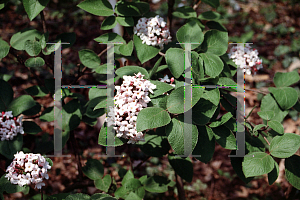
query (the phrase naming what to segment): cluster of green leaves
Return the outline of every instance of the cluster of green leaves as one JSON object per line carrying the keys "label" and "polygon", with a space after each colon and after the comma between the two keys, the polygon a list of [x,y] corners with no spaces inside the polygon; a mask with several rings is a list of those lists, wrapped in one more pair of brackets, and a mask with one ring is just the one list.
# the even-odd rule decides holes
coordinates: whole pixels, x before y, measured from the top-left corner
{"label": "cluster of green leaves", "polygon": [[114,193],[115,198],[111,197],[111,199],[115,199],[136,200],[142,200],[145,195],[145,191],[156,193],[163,193],[168,191],[168,186],[172,188],[175,184],[175,182],[169,180],[165,177],[161,176],[154,176],[147,178],[147,174],[143,176],[138,179],[134,178],[133,172],[129,170],[125,173],[126,170],[124,169],[119,170],[119,175],[122,179],[122,187],[117,188],[115,180],[108,174],[103,177],[104,173],[104,168],[100,161],[93,159],[89,159],[86,164],[83,168],[83,173],[89,178],[93,180],[96,188],[107,193]]}

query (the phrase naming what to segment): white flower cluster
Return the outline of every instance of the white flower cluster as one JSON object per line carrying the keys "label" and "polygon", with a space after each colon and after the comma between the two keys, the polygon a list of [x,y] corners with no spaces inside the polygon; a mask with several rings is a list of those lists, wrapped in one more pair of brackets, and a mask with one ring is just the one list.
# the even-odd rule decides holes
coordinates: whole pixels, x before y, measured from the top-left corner
{"label": "white flower cluster", "polygon": [[[14,136],[17,136],[18,133],[24,134],[23,128],[22,125],[22,120],[23,116],[18,119],[12,115],[12,111],[3,112],[4,112],[0,113],[0,133],[1,141],[8,140],[13,140]],[[14,119],[11,119],[12,118]]]}
{"label": "white flower cluster", "polygon": [[262,65],[262,61],[258,56],[258,52],[256,49],[252,49],[249,44],[246,43],[246,44],[243,52],[243,47],[238,45],[239,46],[236,46],[232,47],[228,55],[230,57],[229,58],[233,59],[233,62],[246,72],[249,75],[251,75],[251,71],[254,71],[254,75],[259,69],[263,68]]}
{"label": "white flower cluster", "polygon": [[157,87],[149,81],[144,79],[143,80],[143,76],[140,72],[134,76],[123,76],[123,82],[121,86],[115,86],[117,93],[114,98],[115,104],[114,108],[110,107],[110,111],[106,120],[108,126],[114,125],[114,129],[117,134],[115,136],[124,138],[129,139],[128,143],[134,143],[138,141],[144,141],[144,134],[141,132],[137,132],[136,127],[136,122],[138,113],[144,108],[148,106],[147,105],[151,100],[148,96],[149,92],[153,93],[153,89]]}
{"label": "white flower cluster", "polygon": [[25,154],[21,151],[16,154],[15,153],[13,162],[9,165],[6,171],[7,172],[9,172],[4,176],[13,184],[17,184],[22,187],[22,186],[31,184],[31,183],[35,185],[35,188],[39,189],[43,186],[45,186],[45,183],[42,183],[43,179],[48,179],[49,177],[47,173],[47,170],[52,168],[51,167],[44,157],[39,154],[35,154],[29,153],[30,154]]}
{"label": "white flower cluster", "polygon": [[147,45],[158,46],[162,49],[164,44],[168,44],[168,42],[170,42],[172,38],[170,34],[169,30],[166,25],[167,25],[163,18],[157,15],[156,17],[148,18],[141,18],[139,19],[137,24],[134,28],[134,34],[135,34],[141,38],[143,44],[146,43]]}

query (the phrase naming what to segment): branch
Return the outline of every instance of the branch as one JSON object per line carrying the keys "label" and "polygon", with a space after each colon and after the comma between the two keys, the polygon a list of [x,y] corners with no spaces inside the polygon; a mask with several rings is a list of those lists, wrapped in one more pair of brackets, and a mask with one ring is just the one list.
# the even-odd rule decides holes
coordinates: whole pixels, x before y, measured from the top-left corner
{"label": "branch", "polygon": [[81,72],[80,71],[80,64],[78,64],[79,69],[78,70],[78,74],[76,78],[70,85],[72,85],[76,83],[76,82],[82,78],[82,75],[84,75],[84,71],[85,72],[89,69],[86,67],[85,66]]}
{"label": "branch", "polygon": [[70,135],[71,139],[71,142],[76,159],[77,157],[77,161],[79,176],[79,180],[82,181],[83,179],[83,174],[82,169],[80,156],[78,152],[78,148],[79,150],[77,143],[77,142],[74,135],[74,131],[72,131]]}
{"label": "branch", "polygon": [[257,92],[255,93],[260,93],[265,95],[269,94],[267,92],[259,91],[260,90],[249,89],[245,88],[245,90],[250,91]]}
{"label": "branch", "polygon": [[40,13],[43,27],[43,32],[45,33],[49,32],[47,30],[45,18],[44,11],[43,9]]}
{"label": "branch", "polygon": [[144,160],[140,162],[137,166],[133,168],[133,172],[134,171],[137,169],[151,157],[152,156],[147,156]]}
{"label": "branch", "polygon": [[37,75],[33,69],[25,66],[25,61],[15,52],[14,51],[12,48],[10,48],[9,53],[10,53],[15,57],[16,57],[19,63],[27,68],[35,77],[39,85],[43,85],[43,83],[39,76]]}
{"label": "branch", "polygon": [[201,1],[202,0],[198,1],[198,3],[193,6],[193,9],[196,11],[201,2]]}
{"label": "branch", "polygon": [[161,52],[159,52],[159,54],[165,57],[165,54]]}
{"label": "branch", "polygon": [[175,172],[176,181],[176,185],[178,193],[178,199],[181,200],[186,200],[185,193],[183,185],[183,181],[181,177]]}

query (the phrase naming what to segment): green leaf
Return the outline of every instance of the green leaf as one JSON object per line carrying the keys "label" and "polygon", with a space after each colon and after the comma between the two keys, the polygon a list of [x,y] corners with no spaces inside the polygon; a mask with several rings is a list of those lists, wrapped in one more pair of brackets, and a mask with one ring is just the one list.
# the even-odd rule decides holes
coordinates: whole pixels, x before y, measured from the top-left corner
{"label": "green leaf", "polygon": [[134,2],[121,1],[117,2],[117,3],[115,7],[115,11],[118,15],[125,16],[140,16],[141,14],[139,8],[138,8],[136,3]]}
{"label": "green leaf", "polygon": [[[103,146],[107,146],[107,127],[105,123],[105,126],[103,125],[100,130],[98,141],[98,145],[99,144]],[[114,135],[115,141],[114,146],[120,146],[127,142],[128,140],[123,138],[119,138],[115,136]]]}
{"label": "green leaf", "polygon": [[41,105],[37,102],[36,101],[36,105],[27,110],[22,113],[27,116],[32,116],[38,114],[41,110]]}
{"label": "green leaf", "polygon": [[102,164],[99,160],[93,159],[88,159],[84,167],[82,167],[82,170],[85,175],[90,179],[94,180],[101,179],[103,177],[104,173],[104,168]]}
{"label": "green leaf", "polygon": [[179,18],[188,19],[192,17],[197,17],[197,13],[196,12],[193,8],[188,6],[183,6],[185,7],[181,7],[177,8],[172,14],[174,14],[172,15]]}
{"label": "green leaf", "polygon": [[16,33],[11,37],[10,44],[12,47],[18,50],[25,50],[25,42],[28,40],[34,40],[35,38],[39,39],[41,38],[43,34],[40,32],[34,29],[30,29],[26,28]]}
{"label": "green leaf", "polygon": [[53,166],[53,162],[50,158],[46,158],[44,159],[48,162],[51,167]]}
{"label": "green leaf", "polygon": [[101,30],[109,30],[115,27],[117,23],[116,18],[114,15],[112,16],[110,16],[105,19],[102,23],[101,26]]}
{"label": "green leaf", "polygon": [[[250,177],[246,178],[242,170],[242,164],[244,157],[230,157],[231,163],[232,166],[234,170],[240,179],[246,183],[246,184],[250,182],[253,178],[254,177]],[[236,151],[234,150],[232,150],[230,155],[236,155]]]}
{"label": "green leaf", "polygon": [[129,27],[135,26],[134,25],[134,21],[132,17],[128,16],[122,17],[123,16],[120,16],[116,17],[117,22],[122,26]]}
{"label": "green leaf", "polygon": [[294,84],[297,83],[300,79],[299,75],[297,71],[293,71],[291,72],[287,72],[285,73],[281,72],[277,72],[275,75],[273,80],[276,87],[286,87]]}
{"label": "green leaf", "polygon": [[134,179],[134,175],[132,171],[130,170],[128,170],[123,178],[122,183],[123,186],[128,180],[133,179]]}
{"label": "green leaf", "polygon": [[235,81],[230,78],[226,77],[220,77],[217,83],[217,85],[224,86],[232,86],[236,88],[224,88],[225,90],[237,92],[244,92],[244,91]]}
{"label": "green leaf", "polygon": [[278,133],[278,134],[282,134],[280,135],[284,134],[284,128],[283,126],[280,122],[273,120],[269,121],[268,122],[268,126]]}
{"label": "green leaf", "polygon": [[155,93],[151,94],[151,92],[149,96],[152,100],[152,98],[165,94],[164,93],[169,91],[173,89],[174,87],[169,84],[159,81],[153,81],[151,80],[150,82],[155,85],[156,85],[156,89],[153,92]]}
{"label": "green leaf", "polygon": [[[203,42],[204,36],[204,35],[201,29],[196,23],[195,21],[190,21],[179,29],[176,34],[177,39],[179,43],[200,43],[198,44],[191,44],[191,48],[192,50],[196,48]],[[182,48],[185,48],[185,44],[181,44]]]}
{"label": "green leaf", "polygon": [[167,104],[167,100],[168,96],[166,95],[164,96],[163,95],[153,98],[151,98],[151,102],[149,103],[152,107],[153,104],[153,107],[157,107],[162,108],[165,110],[167,109],[166,104]]}
{"label": "green leaf", "polygon": [[141,110],[138,114],[136,124],[136,128],[138,132],[143,131],[147,129],[151,129],[159,127],[164,126],[170,123],[171,119],[168,113],[168,112],[161,108],[149,107]]}
{"label": "green leaf", "polygon": [[272,94],[268,94],[264,96],[261,103],[261,111],[274,111],[275,115],[276,116],[271,119],[274,120],[275,120],[279,122],[283,122],[282,121],[288,113],[288,111],[282,111],[279,107],[275,100],[271,95]]}
{"label": "green leaf", "polygon": [[106,108],[107,106],[107,99],[104,99],[102,100],[97,104],[93,110],[94,111],[101,108]]}
{"label": "green leaf", "polygon": [[267,126],[263,124],[258,124],[260,125],[256,125],[253,129],[253,134],[256,136],[258,136],[258,130],[259,130],[264,127],[268,127]]}
{"label": "green leaf", "polygon": [[99,16],[109,16],[114,14],[113,8],[109,2],[110,1],[105,0],[86,0],[77,5],[80,8],[92,14]]}
{"label": "green leaf", "polygon": [[111,184],[112,180],[111,181],[111,176],[108,174],[104,176],[103,179],[98,179],[94,181],[96,188],[103,191],[107,193]]}
{"label": "green leaf", "polygon": [[221,59],[217,56],[211,53],[201,53],[200,55],[204,62],[205,74],[213,78],[217,77],[222,72],[224,65]]}
{"label": "green leaf", "polygon": [[90,196],[86,194],[81,193],[77,193],[75,194],[71,194],[68,196],[67,196],[65,200],[90,200]]}
{"label": "green leaf", "polygon": [[[139,148],[146,154],[153,157],[162,157],[167,154],[170,148],[170,146],[169,144],[166,136],[162,136],[151,130],[146,133],[145,135],[145,141],[140,141],[138,144]],[[159,130],[158,128],[157,131]]]}
{"label": "green leaf", "polygon": [[23,124],[24,132],[30,134],[36,134],[40,132],[42,132],[42,130],[35,122],[31,121],[23,121]]}
{"label": "green leaf", "polygon": [[0,111],[5,111],[10,103],[12,102],[14,93],[12,88],[10,84],[5,81],[0,79],[0,89],[1,87],[0,94]]}
{"label": "green leaf", "polygon": [[95,193],[97,194],[93,194],[91,197],[91,200],[117,200],[117,199],[107,194],[103,193]]}
{"label": "green leaf", "polygon": [[218,20],[222,18],[222,17],[219,13],[212,11],[206,11],[208,12],[201,13],[198,17],[199,19],[204,20]]}
{"label": "green leaf", "polygon": [[214,134],[216,140],[222,147],[226,149],[235,150],[237,149],[237,145],[235,136],[233,134],[225,125],[222,125],[215,128],[212,128],[212,130]]}
{"label": "green leaf", "polygon": [[10,47],[6,41],[0,39],[0,59],[1,59],[7,56],[9,52],[10,48]]}
{"label": "green leaf", "polygon": [[28,190],[28,186],[26,185],[22,187],[18,186],[20,185],[12,184],[8,181],[5,185],[5,191],[10,194],[13,193],[22,192],[26,192],[24,191]]}
{"label": "green leaf", "polygon": [[14,140],[8,140],[0,141],[0,150],[1,154],[5,156],[5,157],[9,159],[13,159],[14,158],[14,154],[18,153],[16,152],[22,150],[23,140],[23,136],[20,134],[17,135],[17,136],[12,139]]}
{"label": "green leaf", "polygon": [[22,1],[26,12],[31,22],[45,7],[46,7],[49,1],[50,0],[24,0]]}
{"label": "green leaf", "polygon": [[274,166],[273,170],[269,173],[268,174],[268,179],[269,185],[271,185],[277,180],[279,173],[279,167],[277,163],[278,162],[274,162]]}
{"label": "green leaf", "polygon": [[46,87],[36,85],[31,87],[30,87],[26,89],[25,90],[28,94],[34,96],[38,97],[42,97],[46,96],[49,92]]}
{"label": "green leaf", "polygon": [[274,167],[274,159],[269,155],[263,152],[254,152],[247,154],[244,158],[244,160],[242,164],[242,168],[246,178],[250,177],[259,176],[265,174],[270,173]]}
{"label": "green leaf", "polygon": [[40,41],[32,40],[27,40],[25,43],[25,51],[31,56],[37,56],[41,51],[41,46],[39,42]]}
{"label": "green leaf", "polygon": [[119,47],[119,50],[122,55],[126,56],[130,56],[132,54],[133,48],[133,42],[132,39],[129,43],[128,41],[128,44],[124,44]]}
{"label": "green leaf", "polygon": [[131,192],[129,194],[125,199],[126,200],[141,200],[143,199],[136,194],[137,193]]}
{"label": "green leaf", "polygon": [[193,155],[201,155],[201,157],[193,156],[197,159],[202,162],[207,163],[212,159],[215,149],[215,141],[214,134],[211,128],[207,126],[197,126],[198,130],[198,141],[193,151]]}
{"label": "green leaf", "polygon": [[78,52],[80,61],[81,61],[83,65],[89,68],[93,69],[98,68],[101,64],[101,60],[98,56],[94,51],[87,49],[83,49],[85,50],[82,50]]}
{"label": "green leaf", "polygon": [[[208,123],[211,119],[218,107],[219,106],[215,105],[210,101],[203,98],[202,97],[192,109],[193,110],[192,117],[193,123],[199,125],[204,125]],[[214,90],[219,92],[219,90],[217,89]]]}
{"label": "green leaf", "polygon": [[168,186],[171,187],[173,187],[175,184],[175,182],[167,179],[166,177],[160,176],[151,176],[145,181],[144,186],[145,190],[146,190],[153,193],[163,193],[167,191],[168,191]]}
{"label": "green leaf", "polygon": [[262,119],[268,120],[272,119],[275,115],[276,114],[272,111],[261,111],[257,113]]}
{"label": "green leaf", "polygon": [[80,109],[81,105],[80,106],[80,101],[77,99],[73,99],[63,106],[62,113],[61,112],[55,113],[56,117],[56,119],[61,118],[62,120],[62,129],[64,132],[68,132],[72,130],[73,130],[79,126],[82,116]]}
{"label": "green leaf", "polygon": [[39,57],[32,57],[34,58],[30,58],[26,60],[24,64],[25,64],[26,67],[33,68],[40,67],[46,64],[45,63],[45,62],[43,58]]}
{"label": "green leaf", "polygon": [[149,78],[149,75],[146,69],[138,66],[126,66],[122,67],[116,70],[115,72],[118,76],[123,77],[125,75],[130,76],[134,76],[134,74],[136,74],[140,72],[141,74],[145,75],[144,78],[147,79]]}
{"label": "green leaf", "polygon": [[287,158],[291,156],[296,153],[300,146],[300,136],[293,133],[285,133],[284,135],[280,136],[275,136],[271,142],[270,145],[270,152],[272,156],[280,158]]}
{"label": "green leaf", "polygon": [[137,1],[135,3],[136,8],[137,6],[139,10],[141,14],[142,15],[143,15],[149,12],[150,8],[150,7],[149,3],[145,2]]}
{"label": "green leaf", "polygon": [[[198,138],[198,131],[197,126],[192,124],[190,129],[185,130],[185,126],[183,114],[177,118],[173,118],[171,123],[166,127],[166,134],[168,138],[168,140],[172,148],[175,152],[176,154],[180,155],[184,155],[185,153],[184,148],[186,147],[184,143],[184,139],[185,137],[184,135],[188,133],[192,135],[192,145],[191,149],[193,150],[195,148]],[[188,152],[191,153],[193,152]]]}
{"label": "green leaf", "polygon": [[185,158],[177,157],[172,155],[168,155],[168,160],[172,167],[178,175],[186,181],[188,182],[192,182],[193,176],[193,165],[189,157]]}
{"label": "green leaf", "polygon": [[34,106],[35,106],[35,102],[33,98],[31,96],[27,95],[22,95],[12,101],[9,105],[7,110],[12,111],[13,115],[13,116],[17,116],[27,110]]}
{"label": "green leaf", "polygon": [[300,173],[299,169],[300,163],[300,156],[296,155],[293,155],[293,156],[286,159],[285,160],[285,175],[288,182],[293,186],[299,190],[300,190]]}
{"label": "green leaf", "polygon": [[[123,183],[123,182],[122,180],[122,184],[124,188],[127,192],[128,193],[133,192],[137,194],[140,198],[144,198],[145,192],[145,191],[142,184],[141,183],[138,179],[131,178],[133,179],[130,179]],[[127,198],[127,195],[126,195],[123,197]]]}
{"label": "green leaf", "polygon": [[[4,8],[9,1],[10,0],[0,0],[0,10]],[[1,200],[1,196],[0,197]],[[0,194],[1,195],[1,192]],[[4,200],[4,197],[3,198]]]}
{"label": "green leaf", "polygon": [[136,35],[134,35],[133,38],[134,44],[137,54],[138,59],[140,60],[142,64],[156,56],[159,53],[160,49],[153,46],[147,45],[148,44],[143,44],[141,39]]}
{"label": "green leaf", "polygon": [[207,4],[214,8],[217,8],[220,4],[219,0],[203,0],[202,2]]}
{"label": "green leaf", "polygon": [[211,31],[207,31],[204,36],[204,41],[202,47],[206,50],[205,53],[210,53],[220,56],[227,52],[228,46],[228,32],[224,32],[216,30],[209,30]]}
{"label": "green leaf", "polygon": [[268,88],[271,93],[272,93],[275,98],[275,99],[279,105],[283,110],[286,110],[290,108],[295,105],[298,99],[297,91],[294,88],[288,87],[274,88],[270,87]]}
{"label": "green leaf", "polygon": [[116,33],[108,33],[104,34],[94,39],[96,41],[100,43],[121,43],[126,44],[126,42],[121,36]]}
{"label": "green leaf", "polygon": [[217,121],[211,123],[209,126],[213,128],[216,127],[220,126],[224,124],[231,119],[232,115],[229,111],[228,113],[227,113],[221,117],[221,119]]}
{"label": "green leaf", "polygon": [[175,48],[171,48],[167,50],[165,57],[168,67],[173,75],[177,80],[183,72],[185,68],[185,58],[184,51],[183,49]]}
{"label": "green leaf", "polygon": [[[169,112],[171,113],[178,114],[186,112],[185,107],[184,101],[185,95],[185,87],[183,86],[184,87],[180,87],[171,92],[172,93],[168,96],[167,103],[167,107]],[[192,107],[198,102],[202,95],[204,90],[203,88],[192,88]]]}
{"label": "green leaf", "polygon": [[106,113],[104,109],[95,109],[96,105],[100,102],[107,99],[107,97],[98,97],[88,101],[85,106],[86,110],[85,115],[91,118],[96,118],[101,116]]}
{"label": "green leaf", "polygon": [[211,29],[213,29],[223,32],[227,32],[227,30],[221,23],[214,21],[208,21],[207,23],[206,21],[206,26]]}
{"label": "green leaf", "polygon": [[54,121],[54,107],[52,106],[53,107],[49,107],[44,110],[39,118],[42,122],[43,121],[49,122]]}

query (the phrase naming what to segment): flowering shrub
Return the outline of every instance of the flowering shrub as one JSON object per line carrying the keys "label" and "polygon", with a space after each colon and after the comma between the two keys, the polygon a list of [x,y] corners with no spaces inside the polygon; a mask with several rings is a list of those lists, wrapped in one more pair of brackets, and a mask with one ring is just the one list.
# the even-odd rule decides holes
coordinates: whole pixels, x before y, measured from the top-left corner
{"label": "flowering shrub", "polygon": [[[108,174],[100,160],[88,159],[83,168],[79,159],[77,168],[83,179],[91,179],[96,188],[106,193],[98,193],[91,196],[84,194],[55,194],[49,199],[113,199],[140,200],[146,197],[147,193],[164,193],[176,186],[180,200],[185,198],[182,181],[193,182],[193,162],[187,155],[206,164],[212,160],[216,143],[225,149],[231,150],[231,155],[237,155],[237,134],[245,134],[245,141],[241,145],[245,155],[230,158],[232,166],[240,179],[247,183],[257,176],[267,174],[270,186],[275,182],[279,174],[277,159],[285,159],[285,170],[286,178],[295,188],[300,189],[300,176],[298,170],[300,163],[300,156],[295,154],[300,146],[300,136],[293,133],[285,133],[282,123],[290,111],[300,111],[298,93],[294,87],[300,79],[297,71],[285,73],[277,72],[268,88],[268,93],[262,98],[258,115],[263,120],[262,124],[253,124],[242,114],[245,124],[237,123],[237,105],[242,108],[233,92],[244,92],[236,82],[237,66],[248,74],[262,67],[262,62],[258,57],[258,51],[246,45],[244,54],[240,47],[235,47],[227,54],[229,38],[226,28],[220,23],[221,15],[213,10],[201,13],[197,11],[200,1],[192,7],[185,6],[174,9],[174,1],[168,1],[168,23],[151,10],[147,2],[119,0],[114,8],[107,0],[85,0],[77,5],[79,12],[104,17],[100,29],[108,31],[92,39],[96,43],[109,44],[109,48],[99,54],[90,49],[83,49],[78,52],[80,63],[74,66],[80,72],[71,85],[76,85],[82,74],[88,70],[92,71],[93,78],[102,84],[108,84],[114,78],[114,84],[122,82],[121,86],[115,86],[115,106],[107,108],[107,95],[109,88],[89,88],[88,99],[81,94],[73,93],[68,89],[54,84],[64,76],[56,75],[56,66],[47,61],[56,50],[55,45],[61,42],[68,42],[61,48],[69,48],[76,42],[76,33],[62,33],[58,35],[53,32],[47,32],[47,22],[43,14],[49,0],[23,0],[22,3],[30,21],[34,19],[42,24],[43,30],[28,28],[19,31],[11,36],[9,43],[0,38],[0,59],[9,59],[14,56],[20,64],[35,72],[49,66],[51,78],[38,78],[39,84],[25,89],[26,95],[15,96],[9,78],[0,77],[0,94],[1,130],[0,153],[9,163],[13,160],[0,180],[0,198],[4,199],[3,194],[19,192],[29,193],[29,183],[40,189],[44,184],[43,179],[48,179],[47,171],[52,161],[40,155],[54,152],[53,144],[46,139],[48,135],[43,133],[44,138],[33,147],[23,144],[23,139],[34,138],[43,130],[33,121],[22,121],[21,114],[28,118],[37,118],[45,122],[52,122],[61,116],[62,146],[75,136],[73,132],[82,122],[93,127],[97,124],[97,118],[107,113],[108,117],[99,132],[98,145],[114,147],[135,143],[146,156],[160,158],[166,156],[170,165],[176,175],[176,179],[168,178],[163,174],[152,176],[145,175],[139,178],[134,169],[118,172],[121,179],[119,184]],[[60,115],[54,112],[54,106],[45,107],[39,104],[37,98],[50,97],[57,98],[58,93],[62,100]],[[110,61],[116,64],[110,74],[109,63],[103,64],[102,58],[106,50]],[[108,144],[108,126],[114,126],[114,144]],[[119,23],[125,30],[124,36],[109,31],[114,28]],[[219,6],[219,0],[210,1],[204,0],[202,2],[214,8]],[[133,66],[119,63],[118,58],[128,59]],[[174,31],[172,20],[177,18],[180,27]],[[8,1],[0,1],[0,9],[4,8]],[[25,150],[39,154],[24,154]],[[115,45],[112,57],[111,44]]]}
{"label": "flowering shrub", "polygon": [[48,170],[51,169],[49,162],[47,162],[45,158],[39,154],[25,154],[21,151],[16,154],[15,153],[13,162],[9,165],[6,171],[7,172],[9,172],[4,176],[13,184],[17,184],[22,187],[22,186],[31,184],[31,183],[35,185],[35,188],[39,189],[43,186],[46,186],[42,179],[48,179],[49,177],[47,173]]}
{"label": "flowering shrub", "polygon": [[258,53],[257,49],[252,49],[248,43],[244,46],[246,47],[240,46],[233,46],[230,51],[228,55],[235,63],[237,65],[242,69],[249,75],[251,75],[251,71],[253,71],[254,75],[259,69],[263,68],[262,64],[262,60],[258,58]]}
{"label": "flowering shrub", "polygon": [[143,45],[145,42],[147,45],[158,46],[162,49],[164,44],[168,44],[169,41],[170,43],[172,38],[170,35],[169,29],[167,28],[166,23],[163,19],[163,18],[157,15],[153,18],[148,18],[150,19],[145,18],[141,18],[139,19],[137,24],[134,28],[134,33],[138,36],[139,36],[142,41]]}
{"label": "flowering shrub", "polygon": [[[0,112],[0,124],[1,122],[0,133],[1,141],[6,140],[12,140],[18,133],[23,134],[25,134],[24,133],[22,125],[22,120],[23,116],[18,119],[12,115],[12,111],[10,111],[4,112],[3,110],[1,114]],[[14,119],[11,119],[12,118]]]}
{"label": "flowering shrub", "polygon": [[129,139],[128,143],[134,143],[138,141],[144,141],[144,134],[141,132],[137,132],[136,127],[136,121],[138,113],[144,108],[148,106],[147,105],[151,100],[148,96],[149,91],[151,94],[156,87],[156,86],[149,81],[142,78],[145,76],[139,73],[134,76],[123,76],[123,82],[121,86],[116,86],[117,94],[114,98],[115,104],[114,108],[110,107],[110,111],[106,119],[107,123],[107,126],[113,125],[116,132],[116,137],[122,137],[126,139]]}

